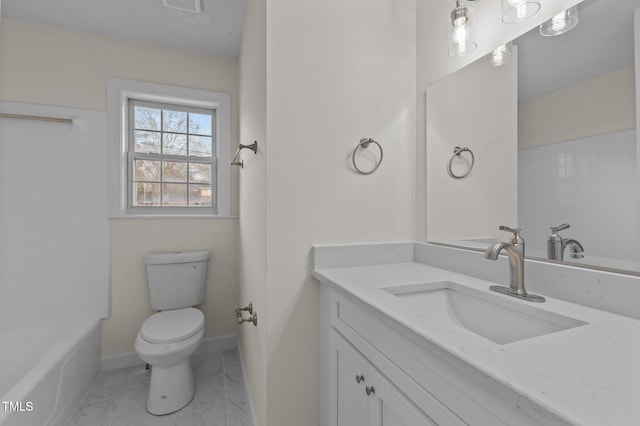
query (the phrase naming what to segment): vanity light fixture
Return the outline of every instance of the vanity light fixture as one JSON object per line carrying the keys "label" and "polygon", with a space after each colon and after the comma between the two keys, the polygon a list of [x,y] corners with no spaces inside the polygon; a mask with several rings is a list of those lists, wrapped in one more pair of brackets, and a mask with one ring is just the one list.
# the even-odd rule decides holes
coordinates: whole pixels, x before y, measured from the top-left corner
{"label": "vanity light fixture", "polygon": [[537,1],[525,0],[502,0],[502,13],[503,15],[502,20],[506,23],[520,23],[525,21],[534,16],[540,9],[541,5]]}
{"label": "vanity light fixture", "polygon": [[500,66],[505,64],[511,61],[512,57],[512,42],[510,41],[495,49],[488,55],[489,63],[493,66]]}
{"label": "vanity light fixture", "polygon": [[579,20],[578,15],[578,6],[574,6],[556,15],[549,20],[540,25],[539,29],[541,36],[555,36],[563,34],[574,28],[578,23]]}
{"label": "vanity light fixture", "polygon": [[456,0],[456,7],[452,10],[448,19],[448,34],[449,56],[464,56],[473,51],[478,46],[475,41],[474,26],[474,13],[473,8],[461,4],[461,0]]}

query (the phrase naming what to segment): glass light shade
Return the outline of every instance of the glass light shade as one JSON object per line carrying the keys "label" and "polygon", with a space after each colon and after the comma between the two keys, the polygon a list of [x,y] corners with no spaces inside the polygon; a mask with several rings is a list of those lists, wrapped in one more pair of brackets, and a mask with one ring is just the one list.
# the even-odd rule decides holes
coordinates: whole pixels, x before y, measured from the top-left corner
{"label": "glass light shade", "polygon": [[447,34],[449,56],[464,56],[476,49],[477,45],[475,41],[475,32],[473,27],[475,21],[473,8],[467,6],[463,6],[458,3],[456,7],[451,13],[447,20],[448,36]]}
{"label": "glass light shade", "polygon": [[535,15],[540,9],[540,3],[529,0],[502,0],[502,6],[503,22],[508,23],[520,23],[525,21]]}
{"label": "glass light shade", "polygon": [[578,15],[578,6],[573,6],[573,7],[562,12],[554,16],[554,17],[540,25],[539,29],[541,36],[555,36],[563,34],[572,29],[577,25],[579,20]]}
{"label": "glass light shade", "polygon": [[512,57],[512,43],[511,41],[495,49],[488,55],[489,63],[493,66],[500,66],[505,64],[511,61]]}

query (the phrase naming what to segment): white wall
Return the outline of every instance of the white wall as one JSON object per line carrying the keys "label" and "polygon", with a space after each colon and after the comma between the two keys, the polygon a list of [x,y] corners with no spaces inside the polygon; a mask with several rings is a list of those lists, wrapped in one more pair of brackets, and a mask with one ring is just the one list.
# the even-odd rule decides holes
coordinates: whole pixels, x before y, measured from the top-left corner
{"label": "white wall", "polygon": [[267,255],[266,251],[267,227],[266,205],[267,195],[266,171],[268,144],[267,138],[266,83],[266,2],[261,0],[249,0],[241,49],[240,62],[240,141],[244,144],[258,141],[258,152],[254,154],[246,150],[242,154],[245,166],[240,172],[240,270],[240,302],[243,306],[251,301],[258,316],[258,327],[254,327],[251,323],[246,323],[239,328],[239,343],[248,383],[248,388],[257,425],[266,425],[266,403],[267,385],[266,381],[267,349],[266,333],[267,327],[267,302],[266,298],[267,286]]}
{"label": "white wall", "polygon": [[0,102],[0,112],[35,116],[73,118],[74,124],[12,119],[0,119],[0,229],[0,327],[23,326],[84,318],[99,319],[109,315],[108,250],[108,220],[104,217],[106,197],[106,117],[105,112],[6,102]]}
{"label": "white wall", "polygon": [[[242,326],[243,358],[256,367],[248,367],[253,399],[257,408],[260,425],[300,426],[320,424],[320,402],[319,293],[318,283],[310,277],[310,249],[315,243],[409,239],[413,232],[413,158],[415,119],[415,0],[293,1],[266,2],[266,9],[262,11],[263,1],[250,1],[249,26],[255,12],[260,27],[250,30],[252,42],[245,41],[242,48],[266,56],[255,62],[242,54],[242,132],[250,138],[266,133],[266,140],[259,140],[259,154],[250,158],[242,172],[241,207],[242,273],[244,297],[260,303],[258,328]],[[378,171],[368,177],[355,173],[349,165],[349,155],[362,137],[373,137],[384,147],[384,160]],[[256,101],[246,92],[248,87],[255,87]],[[248,354],[247,349],[260,350],[266,352]],[[246,67],[258,65],[255,74]]]}
{"label": "white wall", "polygon": [[[500,239],[506,236],[497,229],[499,225],[517,227],[517,49],[514,48],[512,61],[500,67],[493,67],[485,59],[475,62],[436,83],[428,88],[426,96],[426,124],[429,137],[426,151],[427,161],[426,191],[427,201],[427,237],[429,241],[449,242],[461,238],[493,236]],[[466,177],[457,180],[450,176],[447,169],[456,146],[467,147],[473,152],[475,159],[474,166]],[[463,153],[461,161],[456,160],[452,164],[455,174],[460,175],[468,171],[471,160],[470,153]]]}
{"label": "white wall", "polygon": [[[412,200],[415,100],[415,0],[298,1],[267,2],[267,249],[267,425],[319,425],[320,380],[319,309],[320,300],[318,283],[310,277],[310,249],[315,243],[406,239],[412,236]],[[385,152],[384,163],[374,174],[365,176],[354,173],[346,160],[362,137],[371,137],[380,142]]]}
{"label": "white wall", "polygon": [[[232,116],[231,149],[235,151],[238,141],[238,61],[234,58],[217,57],[128,40],[116,39],[85,32],[3,18],[0,33],[0,100],[15,101],[93,109],[106,111],[106,79],[114,77],[231,93]],[[238,219],[120,219],[111,221],[110,232],[111,317],[102,323],[103,356],[132,351],[135,336],[144,319],[150,314],[143,257],[146,252],[169,250],[210,249],[213,257],[209,270],[205,302],[202,307],[206,318],[206,336],[233,334],[236,330],[233,308],[237,303],[238,263]],[[232,212],[237,210],[237,171],[232,169]]]}

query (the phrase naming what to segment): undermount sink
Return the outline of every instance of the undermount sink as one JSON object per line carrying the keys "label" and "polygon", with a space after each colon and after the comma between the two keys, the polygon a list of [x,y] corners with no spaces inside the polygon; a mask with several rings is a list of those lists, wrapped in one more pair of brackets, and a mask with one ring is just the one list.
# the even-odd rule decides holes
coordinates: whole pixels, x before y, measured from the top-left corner
{"label": "undermount sink", "polygon": [[455,324],[498,344],[506,344],[530,338],[549,334],[588,324],[587,323],[559,314],[537,308],[517,300],[509,300],[504,296],[476,290],[451,281],[433,282],[383,288],[386,292],[415,304],[421,311],[436,315],[440,318],[448,318]]}

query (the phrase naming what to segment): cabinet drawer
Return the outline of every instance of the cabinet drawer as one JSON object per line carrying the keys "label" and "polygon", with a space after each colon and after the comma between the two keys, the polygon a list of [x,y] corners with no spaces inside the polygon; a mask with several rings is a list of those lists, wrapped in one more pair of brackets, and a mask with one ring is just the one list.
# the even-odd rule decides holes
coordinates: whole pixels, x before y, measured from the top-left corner
{"label": "cabinet drawer", "polygon": [[[462,373],[453,366],[443,360],[441,354],[435,353],[415,344],[411,335],[400,331],[400,325],[392,327],[389,320],[373,308],[362,307],[333,290],[330,298],[332,326],[360,351],[386,376],[419,407],[441,425],[490,425],[494,426],[510,424],[500,419],[460,388],[449,381],[449,377],[462,377],[469,372]],[[479,384],[469,381],[469,388]],[[526,421],[520,424],[531,424]]]}

